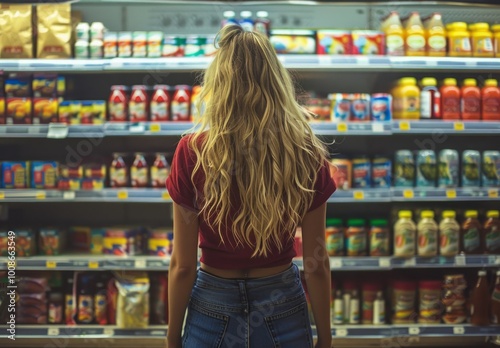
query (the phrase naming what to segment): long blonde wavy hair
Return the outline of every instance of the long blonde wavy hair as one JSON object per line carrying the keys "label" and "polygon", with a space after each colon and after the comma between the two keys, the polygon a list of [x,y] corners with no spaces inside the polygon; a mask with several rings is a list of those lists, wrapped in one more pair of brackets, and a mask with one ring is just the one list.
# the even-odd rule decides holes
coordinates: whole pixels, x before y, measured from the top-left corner
{"label": "long blonde wavy hair", "polygon": [[[305,110],[296,102],[294,86],[287,70],[283,67],[267,37],[255,32],[245,32],[239,25],[225,26],[218,34],[218,49],[213,61],[204,73],[201,92],[199,110],[203,110],[197,129],[188,144],[198,158],[193,172],[192,181],[196,172],[201,169],[206,178],[202,194],[200,214],[204,216],[212,229],[218,231],[223,243],[222,228],[230,228],[237,244],[245,244],[254,248],[253,256],[266,256],[273,245],[281,251],[283,247],[283,232],[288,239],[292,237],[312,203],[317,172],[326,158],[326,148],[314,135],[306,119]],[[238,208],[235,216],[230,216],[231,209]],[[233,207],[235,197],[239,198],[238,207]]]}

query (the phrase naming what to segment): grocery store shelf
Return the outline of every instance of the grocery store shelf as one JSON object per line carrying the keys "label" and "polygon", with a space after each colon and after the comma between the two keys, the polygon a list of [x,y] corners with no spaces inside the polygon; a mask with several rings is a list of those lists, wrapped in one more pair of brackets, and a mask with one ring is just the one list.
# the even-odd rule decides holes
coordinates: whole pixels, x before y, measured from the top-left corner
{"label": "grocery store shelf", "polygon": [[57,123],[58,124],[30,125],[0,125],[0,138],[53,138],[57,139],[64,138],[100,138],[104,136],[104,125],[73,125],[69,126]]}
{"label": "grocery store shelf", "polygon": [[413,202],[428,201],[484,201],[499,200],[499,188],[474,188],[469,188],[410,188],[406,189],[402,188],[391,188],[391,200],[395,202],[409,201]]}
{"label": "grocery store shelf", "polygon": [[[279,55],[280,59],[286,68],[297,70],[316,70],[320,71],[353,70],[360,71],[415,70],[451,71],[462,70],[480,70],[493,71],[500,68],[500,58],[465,58],[443,57],[399,57],[377,56],[346,56],[310,55]],[[40,71],[82,73],[95,72],[144,72],[155,73],[159,71],[175,71],[179,72],[205,69],[211,61],[212,57],[170,57],[168,58],[138,58],[88,59],[22,59],[18,60],[0,59],[0,69],[9,72]]]}
{"label": "grocery store shelf", "polygon": [[310,124],[316,135],[351,135],[355,136],[357,135],[364,136],[371,135],[377,136],[385,135],[383,136],[391,135],[391,122],[340,122],[336,123],[332,122],[314,122]]}
{"label": "grocery store shelf", "polygon": [[500,134],[500,122],[472,121],[443,121],[439,120],[433,121],[425,121],[418,120],[414,121],[394,121],[392,124],[391,134],[454,134],[458,135],[471,134]]}
{"label": "grocery store shelf", "polygon": [[151,338],[166,337],[166,326],[162,325],[154,326],[148,326],[148,328],[140,329],[120,329],[115,326],[89,325],[73,326],[51,325],[18,325],[16,328],[16,339],[29,338],[47,338],[53,336],[57,336],[62,339],[79,338],[139,338],[146,339]]}

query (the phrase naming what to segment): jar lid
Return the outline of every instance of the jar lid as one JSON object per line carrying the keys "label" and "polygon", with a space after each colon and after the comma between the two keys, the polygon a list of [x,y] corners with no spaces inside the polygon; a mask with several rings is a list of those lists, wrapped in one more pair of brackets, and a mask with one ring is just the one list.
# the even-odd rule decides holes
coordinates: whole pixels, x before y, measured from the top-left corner
{"label": "jar lid", "polygon": [[489,210],[491,211],[487,211],[487,217],[490,218],[498,218],[499,216],[499,211],[495,210]]}
{"label": "jar lid", "polygon": [[416,283],[412,281],[394,281],[393,284],[393,288],[399,290],[403,290],[412,291],[416,290]]}
{"label": "jar lid", "polygon": [[421,80],[421,85],[424,86],[437,86],[437,82],[436,78],[430,77],[426,77]]}
{"label": "jar lid", "polygon": [[418,283],[418,287],[421,289],[437,290],[441,290],[442,286],[442,282],[440,281],[421,281]]}
{"label": "jar lid", "polygon": [[492,31],[496,32],[500,32],[500,24],[494,24],[496,25],[492,25],[491,30],[492,28]]}
{"label": "jar lid", "polygon": [[331,226],[342,227],[343,224],[342,219],[336,218],[327,218],[326,223],[327,226]]}
{"label": "jar lid", "polygon": [[469,87],[473,87],[477,86],[477,81],[475,79],[469,78],[468,79],[464,79],[463,84],[465,86]]}
{"label": "jar lid", "polygon": [[478,212],[474,210],[469,210],[465,212],[465,217],[468,218],[477,218],[478,216]]}
{"label": "jar lid", "polygon": [[485,79],[484,86],[489,87],[498,87],[498,81],[494,79],[487,79],[486,81]]}
{"label": "jar lid", "polygon": [[445,80],[444,78],[443,84],[446,86],[457,86],[457,80],[454,78],[446,78]]}
{"label": "jar lid", "polygon": [[425,210],[421,212],[421,217],[424,218],[434,218],[434,212],[430,210]]}
{"label": "jar lid", "polygon": [[407,218],[411,219],[412,217],[412,212],[408,210],[402,210],[401,212],[400,210],[398,214],[399,218]]}
{"label": "jar lid", "polygon": [[363,219],[349,219],[347,223],[349,225],[347,226],[358,227],[364,227],[365,223],[365,220]]}
{"label": "jar lid", "polygon": [[134,90],[145,90],[148,88],[144,85],[133,85],[132,88]]}
{"label": "jar lid", "polygon": [[155,85],[154,88],[154,90],[169,90],[170,86],[166,85]]}
{"label": "jar lid", "polygon": [[469,30],[474,31],[489,31],[490,28],[488,23],[482,22],[480,23],[476,23],[472,24],[469,26]]}
{"label": "jar lid", "polygon": [[442,216],[444,218],[455,218],[456,216],[456,215],[455,211],[447,210],[445,211],[443,211]]}
{"label": "jar lid", "polygon": [[410,77],[405,77],[403,78],[402,78],[398,81],[400,85],[407,85],[409,86],[418,84],[416,78]]}
{"label": "jar lid", "polygon": [[387,227],[388,225],[388,220],[386,219],[371,219],[370,222],[371,226],[378,227]]}

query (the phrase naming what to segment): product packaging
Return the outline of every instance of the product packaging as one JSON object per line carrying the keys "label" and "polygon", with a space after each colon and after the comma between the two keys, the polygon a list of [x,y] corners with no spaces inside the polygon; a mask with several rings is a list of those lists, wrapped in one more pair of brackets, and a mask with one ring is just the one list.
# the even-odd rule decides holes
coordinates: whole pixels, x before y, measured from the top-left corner
{"label": "product packaging", "polygon": [[149,293],[150,283],[147,273],[141,272],[121,272],[120,274],[115,273],[116,278],[115,283],[118,290],[118,294],[116,312],[116,324],[118,328],[127,329],[147,328],[149,324]]}
{"label": "product packaging", "polygon": [[39,254],[44,255],[51,256],[56,255],[60,255],[64,248],[64,234],[61,230],[53,228],[44,228],[39,230],[39,244],[38,248]]}
{"label": "product packaging", "polygon": [[57,185],[58,163],[54,161],[31,161],[31,188],[42,189],[56,189]]}
{"label": "product packaging", "polygon": [[58,121],[58,103],[57,99],[49,98],[33,98],[33,119],[32,124],[46,124],[56,122]]}
{"label": "product packaging", "polygon": [[38,27],[37,34],[37,58],[48,58],[52,59],[59,58],[71,58],[71,40],[72,36],[71,15],[71,7],[70,3],[60,3],[58,4],[40,4],[36,6],[37,10],[37,23]]}
{"label": "product packaging", "polygon": [[351,33],[349,31],[337,30],[317,30],[317,54],[338,55],[347,55],[352,54],[352,46],[353,46]]}
{"label": "product packaging", "polygon": [[378,31],[362,30],[356,30],[352,32],[353,46],[353,54],[358,55],[382,55],[385,53],[385,49],[384,34]]}
{"label": "product packaging", "polygon": [[316,54],[316,36],[314,31],[306,30],[282,30],[271,30],[270,40],[274,48],[278,54]]}
{"label": "product packaging", "polygon": [[29,162],[18,161],[14,162],[5,161],[0,164],[0,179],[1,177],[0,186],[1,188],[12,189],[23,189],[28,188],[28,182]]}
{"label": "product packaging", "polygon": [[14,5],[2,4],[0,8],[0,58],[33,58],[33,39],[32,16],[32,5]]}

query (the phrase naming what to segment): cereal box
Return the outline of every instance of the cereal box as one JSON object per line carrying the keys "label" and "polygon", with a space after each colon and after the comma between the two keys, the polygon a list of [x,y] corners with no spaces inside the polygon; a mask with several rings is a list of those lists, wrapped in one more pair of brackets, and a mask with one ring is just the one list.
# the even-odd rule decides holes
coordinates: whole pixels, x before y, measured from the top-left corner
{"label": "cereal box", "polygon": [[6,103],[7,107],[6,118],[6,124],[32,124],[32,102],[31,98],[7,98]]}
{"label": "cereal box", "polygon": [[319,30],[317,33],[317,54],[336,55],[345,55],[352,54],[352,37],[350,31],[336,30]]}
{"label": "cereal box", "polygon": [[6,161],[1,163],[0,167],[1,171],[0,175],[1,179],[0,186],[1,188],[12,189],[23,189],[28,188],[28,169],[29,167],[27,162],[12,162]]}
{"label": "cereal box", "polygon": [[364,30],[357,30],[352,32],[353,46],[353,54],[360,55],[385,55],[385,45],[384,34],[380,32],[376,31]]}
{"label": "cereal box", "polygon": [[57,99],[47,98],[34,98],[33,103],[33,124],[46,124],[58,121],[58,103]]}
{"label": "cereal box", "polygon": [[31,164],[31,187],[38,189],[55,189],[57,186],[58,166],[57,162],[51,161],[53,162],[39,161],[32,161]]}

